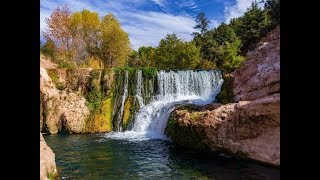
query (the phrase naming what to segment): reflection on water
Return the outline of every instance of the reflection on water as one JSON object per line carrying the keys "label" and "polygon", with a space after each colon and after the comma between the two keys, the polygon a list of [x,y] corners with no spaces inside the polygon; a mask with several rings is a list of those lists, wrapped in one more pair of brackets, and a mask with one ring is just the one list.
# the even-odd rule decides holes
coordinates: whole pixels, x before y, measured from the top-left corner
{"label": "reflection on water", "polygon": [[241,161],[234,159],[207,153],[201,153],[183,149],[177,147],[169,141],[159,140],[131,141],[106,139],[103,134],[96,134],[94,135],[45,135],[44,137],[47,143],[53,150],[56,156],[57,168],[63,179],[158,179],[215,179],[219,180],[248,179],[280,179],[280,169],[273,168],[246,161]]}

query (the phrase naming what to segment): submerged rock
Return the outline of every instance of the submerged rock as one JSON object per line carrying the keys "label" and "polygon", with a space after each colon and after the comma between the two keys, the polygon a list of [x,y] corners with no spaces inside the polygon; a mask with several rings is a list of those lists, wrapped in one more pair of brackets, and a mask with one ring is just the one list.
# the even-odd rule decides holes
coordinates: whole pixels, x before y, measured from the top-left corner
{"label": "submerged rock", "polygon": [[59,176],[58,175],[58,174],[55,161],[55,155],[52,150],[47,144],[44,139],[40,131],[40,180],[54,179]]}

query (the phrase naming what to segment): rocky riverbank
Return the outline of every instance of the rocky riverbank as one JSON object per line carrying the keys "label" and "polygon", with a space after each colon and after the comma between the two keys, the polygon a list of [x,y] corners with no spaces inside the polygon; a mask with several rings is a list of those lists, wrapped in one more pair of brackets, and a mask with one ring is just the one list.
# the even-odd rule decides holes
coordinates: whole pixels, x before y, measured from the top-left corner
{"label": "rocky riverbank", "polygon": [[55,155],[52,150],[47,144],[44,139],[41,133],[40,134],[40,180],[55,179],[58,177],[58,174],[55,161]]}
{"label": "rocky riverbank", "polygon": [[213,151],[220,151],[242,158],[248,158],[276,166],[280,166],[280,29],[278,28],[271,32],[257,44],[257,47],[252,51],[247,53],[246,62],[238,69],[231,74],[232,82],[230,86],[233,89],[227,89],[233,96],[233,103],[229,103],[224,105],[215,105],[208,109],[182,108],[175,111],[171,114],[166,131],[166,134],[176,143],[185,147]]}

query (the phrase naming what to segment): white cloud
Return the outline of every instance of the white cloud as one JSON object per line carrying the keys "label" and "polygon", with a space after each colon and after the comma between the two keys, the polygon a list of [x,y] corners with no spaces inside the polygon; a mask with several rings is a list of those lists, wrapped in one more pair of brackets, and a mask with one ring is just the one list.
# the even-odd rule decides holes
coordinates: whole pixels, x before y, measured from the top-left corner
{"label": "white cloud", "polygon": [[[185,15],[178,15],[166,14],[161,12],[145,11],[138,11],[134,8],[145,2],[141,0],[103,1],[95,1],[93,2],[72,0],[72,2],[65,0],[53,1],[55,0],[41,0],[40,19],[40,28],[43,32],[46,26],[44,21],[46,17],[49,17],[53,9],[54,9],[58,6],[56,5],[65,3],[69,4],[71,12],[87,9],[98,12],[101,17],[110,12],[116,16],[121,23],[124,30],[128,32],[131,43],[134,49],[137,49],[141,46],[157,46],[160,40],[165,37],[167,33],[175,33],[184,40],[189,41],[192,37],[191,35],[194,30],[193,27],[195,24],[194,20],[191,16]],[[154,0],[160,5],[164,6],[165,0]],[[191,1],[186,5],[194,6]]]}
{"label": "white cloud", "polygon": [[56,1],[52,0],[41,0],[40,3],[40,30],[43,31],[47,26],[45,22],[45,19],[49,17],[54,9],[57,8],[58,5],[68,4],[71,11],[79,11],[83,9],[89,9],[97,12],[99,13],[102,11],[97,8],[93,6],[88,2],[75,0],[70,3],[69,1],[65,0],[60,0]]}
{"label": "white cloud", "polygon": [[[236,4],[232,5],[225,5],[224,14],[225,12],[225,22],[228,23],[229,23],[232,18],[236,18],[242,16],[246,11],[249,6],[250,8],[251,3],[255,0],[236,0]],[[262,7],[263,5],[263,3],[258,3],[259,7]]]}
{"label": "white cloud", "polygon": [[194,0],[184,0],[183,2],[179,2],[179,6],[182,7],[187,7],[193,9],[199,8],[198,7],[198,6],[195,2]]}
{"label": "white cloud", "polygon": [[166,6],[165,5],[166,0],[150,0],[153,2],[158,5],[162,7]]}
{"label": "white cloud", "polygon": [[218,27],[221,23],[214,19],[212,19],[210,20],[209,29],[212,29]]}
{"label": "white cloud", "polygon": [[180,16],[176,16],[168,14],[157,12],[151,12],[138,13],[131,13],[129,14],[134,21],[135,22],[122,26],[129,33],[130,39],[134,49],[138,49],[141,46],[157,46],[160,40],[165,37],[169,33],[176,33],[182,40],[188,41],[192,39],[191,35],[194,30],[193,27],[195,24],[194,20],[190,17]]}

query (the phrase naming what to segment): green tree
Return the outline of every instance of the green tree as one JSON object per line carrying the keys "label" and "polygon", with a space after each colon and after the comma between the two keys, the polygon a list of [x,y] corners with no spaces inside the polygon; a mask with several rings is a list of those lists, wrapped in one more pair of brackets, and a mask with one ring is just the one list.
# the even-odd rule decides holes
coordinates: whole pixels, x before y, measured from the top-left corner
{"label": "green tree", "polygon": [[264,35],[268,32],[270,24],[270,20],[267,15],[267,13],[260,8],[258,6],[257,2],[254,1],[248,9],[244,14],[244,15],[236,19],[232,19],[230,23],[231,28],[235,31],[237,35],[241,40],[243,44],[243,50],[247,49],[251,44],[255,43]]}
{"label": "green tree", "polygon": [[122,66],[126,65],[126,63],[131,51],[130,47],[130,43],[128,35],[125,31],[122,30],[121,25],[118,21],[112,14],[109,14],[104,17],[103,17],[101,25],[101,36],[100,55],[102,60],[103,60],[105,67],[109,67]]}
{"label": "green tree", "polygon": [[148,47],[143,46],[138,49],[139,59],[139,66],[144,67],[150,67],[155,65],[154,58],[155,52],[155,48],[154,48],[150,46]]}
{"label": "green tree", "polygon": [[205,34],[208,31],[209,27],[208,27],[210,22],[206,17],[204,12],[200,12],[197,16],[195,20],[196,24],[193,28],[200,31],[200,33],[198,32],[193,32],[194,39],[192,40],[196,42],[197,46],[198,45],[202,44],[204,40],[203,38]]}
{"label": "green tree", "polygon": [[155,51],[155,63],[156,67],[164,69],[180,69],[195,68],[199,65],[200,57],[200,49],[192,42],[185,42],[180,39],[175,35],[177,34],[168,34],[165,39],[162,39],[159,44]]}
{"label": "green tree", "polygon": [[200,46],[201,55],[202,59],[200,67],[209,68],[213,68],[217,67],[227,72],[232,71],[242,63],[244,59],[240,54],[240,49],[242,44],[240,39],[237,36],[233,29],[229,25],[222,23],[216,28],[208,31],[203,35],[201,43],[197,45]]}
{"label": "green tree", "polygon": [[200,35],[202,35],[208,31],[208,27],[210,22],[206,17],[204,12],[200,12],[197,16],[195,21],[196,21],[197,24],[195,25],[194,29],[199,29],[200,31]]}
{"label": "green tree", "polygon": [[267,0],[265,3],[265,8],[267,12],[271,19],[272,23],[272,27],[274,27],[280,24],[280,0]]}
{"label": "green tree", "polygon": [[136,50],[132,50],[130,56],[129,54],[128,63],[127,62],[128,66],[133,67],[137,67],[139,66],[138,62],[139,64],[139,54]]}
{"label": "green tree", "polygon": [[243,56],[239,55],[240,51],[241,43],[240,39],[237,39],[231,43],[230,44],[227,40],[223,46],[221,46],[223,49],[223,53],[221,59],[223,61],[220,65],[220,68],[224,70],[226,73],[231,72],[240,66],[245,59]]}

